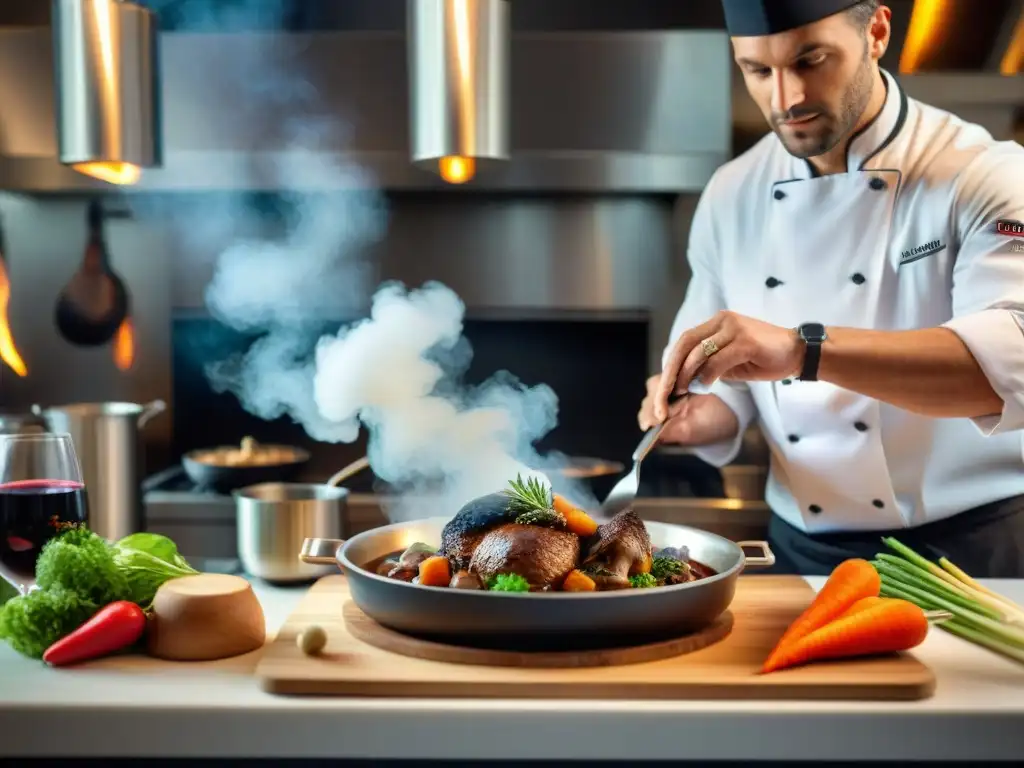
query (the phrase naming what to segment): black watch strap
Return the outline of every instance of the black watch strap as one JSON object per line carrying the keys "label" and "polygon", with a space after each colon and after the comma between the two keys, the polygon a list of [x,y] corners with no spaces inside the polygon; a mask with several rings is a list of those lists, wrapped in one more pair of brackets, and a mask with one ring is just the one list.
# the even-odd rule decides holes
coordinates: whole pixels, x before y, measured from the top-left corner
{"label": "black watch strap", "polygon": [[797,329],[799,334],[805,345],[805,353],[803,365],[799,378],[802,381],[817,381],[822,345],[827,338],[823,324],[817,323],[805,323]]}

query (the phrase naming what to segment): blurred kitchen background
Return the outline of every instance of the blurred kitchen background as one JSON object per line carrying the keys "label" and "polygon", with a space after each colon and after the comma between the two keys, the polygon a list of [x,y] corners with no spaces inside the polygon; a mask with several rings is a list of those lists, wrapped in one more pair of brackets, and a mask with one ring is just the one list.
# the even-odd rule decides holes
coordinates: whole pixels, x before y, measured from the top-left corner
{"label": "blurred kitchen background", "polygon": [[[146,484],[140,509],[145,526],[175,535],[187,553],[227,558],[235,545],[231,499],[195,490],[177,469],[183,452],[240,441],[244,436],[307,447],[313,453],[307,478],[320,481],[365,452],[365,436],[352,445],[317,443],[286,417],[267,423],[245,412],[233,395],[213,392],[203,369],[253,341],[211,319],[203,298],[217,257],[231,242],[183,236],[181,222],[162,222],[160,212],[220,206],[225,196],[247,195],[254,218],[272,228],[289,215],[289,195],[241,166],[280,161],[288,142],[266,129],[259,112],[239,107],[231,62],[244,56],[253,35],[281,35],[325,111],[337,115],[348,130],[342,143],[321,145],[325,157],[345,152],[379,179],[389,208],[387,231],[360,263],[371,287],[391,278],[415,287],[432,278],[450,286],[467,305],[466,333],[475,353],[466,381],[478,382],[505,368],[528,384],[548,383],[559,397],[559,424],[538,447],[626,464],[639,438],[635,419],[647,375],[659,369],[662,348],[687,284],[685,245],[694,204],[714,169],[754,143],[767,129],[733,65],[719,3],[676,0],[511,0],[507,158],[463,183],[451,183],[411,163],[409,59],[406,0],[282,0],[271,14],[247,14],[238,0],[160,0],[140,4],[158,12],[160,35],[155,130],[162,147],[162,167],[144,169],[136,185],[120,186],[95,180],[60,163],[57,138],[58,96],[50,2],[6,0],[0,4],[0,218],[2,242],[0,328],[0,406],[10,420],[37,404],[164,401],[168,407],[138,430],[144,459],[131,481]],[[979,122],[1000,139],[1024,140],[1024,3],[1019,0],[893,0],[893,42],[883,62],[911,96]],[[672,447],[660,448],[646,464],[641,493],[646,516],[698,525],[737,538],[761,538],[768,513],[761,499],[769,454],[755,426],[735,463],[721,472]],[[109,261],[130,295],[130,311],[111,342],[94,348],[69,344],[54,322],[55,304],[84,257],[89,201],[101,201]],[[380,521],[373,476],[367,472],[352,479],[354,527]],[[333,328],[366,312],[357,302],[324,321]],[[329,193],[322,178],[310,173],[308,192]],[[596,481],[603,492],[614,478]]]}

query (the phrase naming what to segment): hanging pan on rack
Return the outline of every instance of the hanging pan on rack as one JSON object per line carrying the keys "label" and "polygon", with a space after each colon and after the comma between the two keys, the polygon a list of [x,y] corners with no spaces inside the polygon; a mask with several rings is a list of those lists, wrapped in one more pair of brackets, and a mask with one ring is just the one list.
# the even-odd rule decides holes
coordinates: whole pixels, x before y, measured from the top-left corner
{"label": "hanging pan on rack", "polygon": [[110,265],[103,227],[104,214],[99,200],[91,200],[87,209],[88,237],[82,262],[60,294],[55,310],[55,322],[62,336],[73,344],[83,346],[100,346],[111,341],[130,312],[130,300],[126,286]]}

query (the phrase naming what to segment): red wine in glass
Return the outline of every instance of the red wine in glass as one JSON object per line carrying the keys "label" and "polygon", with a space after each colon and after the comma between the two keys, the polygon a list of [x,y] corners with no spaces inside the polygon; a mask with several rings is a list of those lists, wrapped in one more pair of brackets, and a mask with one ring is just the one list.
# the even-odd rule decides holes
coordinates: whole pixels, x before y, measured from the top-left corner
{"label": "red wine in glass", "polygon": [[71,525],[86,523],[88,514],[88,506],[85,487],[82,483],[64,480],[25,480],[0,483],[0,529],[3,533],[0,539],[0,566],[23,584],[31,582],[34,578],[36,560],[43,546],[56,535]]}
{"label": "red wine in glass", "polygon": [[22,592],[28,591],[35,583],[35,568],[38,557],[45,544],[69,527],[88,523],[88,499],[75,452],[69,435],[0,435],[0,575]]}

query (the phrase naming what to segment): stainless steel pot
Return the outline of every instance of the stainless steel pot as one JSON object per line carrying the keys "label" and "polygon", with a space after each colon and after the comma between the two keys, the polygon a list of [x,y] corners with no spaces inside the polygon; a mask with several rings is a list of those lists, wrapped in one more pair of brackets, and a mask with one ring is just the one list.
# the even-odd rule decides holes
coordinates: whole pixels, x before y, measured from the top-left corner
{"label": "stainless steel pot", "polygon": [[238,556],[245,573],[273,583],[300,583],[314,580],[333,570],[329,565],[301,562],[294,555],[311,531],[318,537],[336,539],[342,537],[348,490],[334,485],[269,482],[241,488],[233,492],[236,503]]}
{"label": "stainless steel pot", "polygon": [[[770,567],[776,560],[765,541],[737,542],[688,526],[644,521],[655,548],[687,546],[693,558],[713,568],[717,575],[687,584],[639,590],[624,590],[590,593],[498,593],[421,586],[377,575],[365,566],[420,541],[437,546],[442,529],[449,518],[440,517],[390,525],[360,533],[347,541],[307,538],[298,557],[303,563],[339,565],[347,574],[352,598],[362,611],[382,625],[408,633],[438,638],[485,639],[559,635],[569,643],[573,637],[591,639],[596,635],[633,636],[691,632],[708,625],[726,610],[734,598],[737,578],[746,567]],[[760,549],[759,557],[746,556],[744,548]]]}
{"label": "stainless steel pot", "polygon": [[143,449],[139,433],[148,421],[165,410],[166,406],[160,399],[146,404],[120,402],[82,403],[47,407],[33,406],[33,412],[42,418],[51,432],[71,434],[80,463],[89,500],[89,527],[100,536],[113,541],[144,529],[142,510],[141,484],[144,473]]}
{"label": "stainless steel pot", "polygon": [[46,432],[46,425],[43,419],[34,413],[13,411],[0,411],[0,435],[11,435],[38,434]]}

